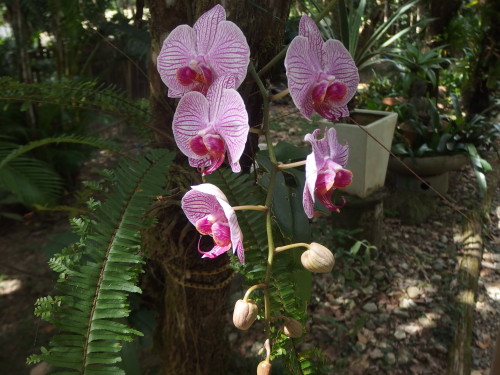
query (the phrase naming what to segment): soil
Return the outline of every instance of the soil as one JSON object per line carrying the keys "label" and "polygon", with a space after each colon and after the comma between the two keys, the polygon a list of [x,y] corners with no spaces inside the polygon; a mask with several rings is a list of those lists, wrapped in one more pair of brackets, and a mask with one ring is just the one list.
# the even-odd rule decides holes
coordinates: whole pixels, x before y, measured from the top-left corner
{"label": "soil", "polygon": [[[398,199],[396,190],[388,179],[389,196],[384,200],[383,245],[368,255],[363,247],[358,254],[348,254],[348,247],[339,255],[333,274],[315,276],[313,300],[310,306],[310,318],[302,348],[322,348],[331,364],[331,374],[445,374],[449,348],[457,316],[457,272],[461,251],[459,236],[463,217],[447,203],[430,195],[424,195],[424,200],[434,209],[422,222],[409,224],[405,218],[406,213],[390,202]],[[65,213],[26,213],[23,222],[0,221],[0,340],[0,375],[44,374],[45,370],[40,365],[35,368],[25,364],[26,356],[38,352],[40,345],[46,345],[52,332],[52,326],[33,316],[34,303],[37,298],[49,295],[54,288],[55,276],[47,265],[47,256],[70,229]],[[488,375],[497,332],[500,324],[500,187],[489,186],[496,190],[490,212],[490,220],[485,225],[485,246],[479,283],[473,334],[473,375]],[[451,175],[450,191],[445,196],[462,209],[474,207],[479,201],[473,173],[469,166]],[[284,107],[274,110],[274,129],[278,137],[285,138],[296,135],[300,140],[309,130],[288,121],[298,114]],[[251,331],[239,332],[230,329],[229,340],[241,355],[254,360],[261,345]],[[280,121],[289,124],[285,131],[280,125]],[[499,168],[498,160],[491,160],[495,168]]]}

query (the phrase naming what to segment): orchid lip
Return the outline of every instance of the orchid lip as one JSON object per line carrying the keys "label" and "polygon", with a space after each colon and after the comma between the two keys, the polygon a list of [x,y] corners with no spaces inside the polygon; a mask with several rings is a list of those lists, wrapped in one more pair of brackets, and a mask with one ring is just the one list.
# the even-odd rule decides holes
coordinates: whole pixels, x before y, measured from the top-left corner
{"label": "orchid lip", "polygon": [[221,166],[225,159],[225,155],[224,153],[216,157],[210,157],[210,160],[211,164],[208,168],[201,171],[203,177],[204,176],[212,173],[216,170]]}
{"label": "orchid lip", "polygon": [[333,189],[331,190],[325,194],[316,194],[316,195],[320,201],[328,210],[333,211],[340,212],[340,209],[344,207],[346,203],[346,199],[342,196],[341,198],[343,202],[342,204],[338,205],[334,204],[331,200],[331,196],[333,191]]}

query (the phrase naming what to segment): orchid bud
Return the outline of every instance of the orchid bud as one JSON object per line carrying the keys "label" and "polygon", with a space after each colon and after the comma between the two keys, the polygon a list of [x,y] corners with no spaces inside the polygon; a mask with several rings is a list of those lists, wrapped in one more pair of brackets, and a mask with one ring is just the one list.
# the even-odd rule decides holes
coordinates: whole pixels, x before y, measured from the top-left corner
{"label": "orchid bud", "polygon": [[285,319],[284,317],[284,325],[283,330],[285,335],[291,338],[297,338],[303,335],[303,329],[301,323],[295,319],[286,317]]}
{"label": "orchid bud", "polygon": [[246,330],[252,325],[255,320],[257,316],[258,310],[258,306],[254,301],[250,300],[244,301],[246,300],[239,299],[235,305],[233,316],[233,322],[236,327],[241,330]]}
{"label": "orchid bud", "polygon": [[310,244],[309,249],[304,252],[301,257],[301,261],[303,265],[308,271],[316,273],[327,273],[331,271],[334,265],[335,261],[333,254],[329,249],[324,246],[314,242]]}
{"label": "orchid bud", "polygon": [[267,362],[267,360],[260,362],[257,368],[257,375],[270,375],[272,366],[271,363]]}

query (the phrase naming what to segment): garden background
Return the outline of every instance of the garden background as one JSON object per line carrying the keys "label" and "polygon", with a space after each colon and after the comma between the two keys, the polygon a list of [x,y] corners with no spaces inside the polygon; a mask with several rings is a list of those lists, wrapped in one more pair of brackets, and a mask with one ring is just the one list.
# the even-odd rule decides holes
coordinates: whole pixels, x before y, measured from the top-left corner
{"label": "garden background", "polygon": [[[269,95],[269,130],[282,161],[296,161],[310,153],[304,135],[328,124],[323,118],[304,119],[286,94],[287,82],[282,61],[268,69],[266,64],[296,37],[301,14],[316,18],[324,39],[341,39],[358,66],[361,82],[350,109],[366,109],[398,113],[385,184],[363,198],[341,192],[348,202],[340,214],[320,212],[305,226],[285,227],[295,214],[294,207],[274,213],[277,231],[294,238],[309,238],[330,247],[337,260],[332,272],[303,279],[292,272],[276,282],[308,299],[307,308],[290,307],[290,314],[300,321],[305,332],[301,338],[281,338],[273,354],[273,373],[356,374],[489,374],[500,318],[500,283],[498,165],[500,47],[498,43],[500,6],[494,1],[282,0],[222,1],[229,19],[241,28],[252,50],[251,59]],[[144,210],[134,215],[141,222],[131,235],[138,238],[133,247],[143,263],[132,280],[143,292],[128,295],[126,316],[113,319],[143,333],[129,343],[129,331],[120,328],[106,342],[118,343],[119,367],[127,374],[175,374],[253,373],[262,356],[264,326],[260,318],[249,331],[236,331],[231,322],[233,305],[259,272],[239,268],[231,256],[200,260],[196,245],[198,234],[185,219],[178,203],[185,189],[202,181],[179,153],[154,154],[155,150],[176,150],[170,126],[177,102],[169,98],[154,65],[164,39],[178,24],[191,24],[218,1],[60,1],[13,0],[0,2],[3,18],[0,28],[0,237],[0,344],[0,373],[5,374],[46,374],[56,369],[47,356],[25,363],[29,356],[40,352],[61,328],[57,316],[61,306],[56,281],[74,276],[74,267],[86,259],[84,240],[99,216],[102,203],[116,198],[114,191],[131,187],[123,181],[137,177],[126,168],[146,160],[164,160],[152,201],[136,201]],[[226,184],[235,197],[258,197],[262,190],[244,190],[250,186],[266,188],[265,183],[249,183],[260,173],[253,160],[265,163],[264,141],[253,133],[241,162],[246,180],[234,180],[222,171],[212,180]],[[263,121],[263,100],[251,74],[239,89],[245,101],[251,127],[259,128]],[[450,170],[425,173],[417,169],[416,159],[451,156],[461,161]],[[290,174],[278,194],[291,198],[301,194]],[[397,171],[402,158],[422,179]],[[85,365],[74,373],[92,373],[92,368]],[[284,275],[289,263],[275,265]],[[447,164],[441,158],[430,163]]]}

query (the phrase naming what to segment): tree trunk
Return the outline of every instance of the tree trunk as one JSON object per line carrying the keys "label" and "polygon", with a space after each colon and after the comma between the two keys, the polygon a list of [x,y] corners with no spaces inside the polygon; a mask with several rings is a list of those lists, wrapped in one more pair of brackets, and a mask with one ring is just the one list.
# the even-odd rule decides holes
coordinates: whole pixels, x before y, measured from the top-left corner
{"label": "tree trunk", "polygon": [[[487,194],[479,203],[478,207],[467,214],[470,219],[464,225],[462,232],[462,239],[463,255],[459,265],[458,276],[459,291],[457,295],[459,316],[455,324],[454,337],[449,350],[447,375],[470,375],[472,368],[472,355],[474,312],[483,251],[482,229],[486,220],[495,194],[495,189],[498,184],[500,176],[495,164],[493,171],[487,175],[489,188]],[[499,348],[497,347],[492,370],[500,368],[500,360],[497,356],[500,352]],[[496,375],[499,373],[493,371],[489,373]],[[497,346],[500,340],[497,338]]]}
{"label": "tree trunk", "polygon": [[[12,28],[16,44],[17,56],[20,70],[21,82],[26,83],[33,83],[33,75],[30,62],[29,49],[29,44],[30,32],[27,25],[24,11],[20,0],[13,0],[10,5],[7,2],[7,17],[10,21]],[[26,119],[29,129],[30,137],[34,139],[36,136],[36,116],[35,107],[31,104],[27,106]]]}
{"label": "tree trunk", "polygon": [[431,21],[427,27],[427,31],[426,40],[433,40],[437,35],[441,35],[445,32],[447,27],[450,22],[456,15],[462,5],[462,0],[450,0],[446,1],[438,0],[427,0],[428,8],[427,16],[431,18],[436,18],[432,23]]}
{"label": "tree trunk", "polygon": [[497,19],[500,15],[500,2],[490,0],[488,1],[483,1],[480,5],[481,20],[483,33],[481,38],[478,42],[479,45],[477,55],[471,61],[471,76],[463,91],[463,97],[467,114],[476,114],[482,112],[491,106],[492,102],[491,94],[500,76],[500,70],[498,67],[498,57],[500,54],[500,43],[498,37],[500,34],[500,24]]}
{"label": "tree trunk", "polygon": [[[171,172],[173,183],[167,190],[179,192],[156,206],[154,211],[159,223],[144,234],[145,248],[151,250],[151,269],[155,270],[146,282],[148,293],[154,296],[158,309],[156,348],[162,362],[161,374],[210,375],[216,373],[224,373],[227,367],[229,350],[224,333],[229,289],[232,272],[228,267],[228,256],[224,255],[214,259],[201,259],[197,250],[199,235],[180,209],[180,199],[189,186],[202,181],[192,168],[185,170],[177,166],[177,171]],[[156,60],[164,39],[173,28],[182,23],[192,25],[198,16],[220,2],[213,0],[180,0],[174,1],[148,0],[151,17],[152,51],[150,67],[151,108],[154,118],[154,126],[161,130],[168,127],[170,135],[173,115],[175,108],[175,101],[167,98],[167,90],[156,70]],[[226,10],[228,18],[239,26],[246,36],[252,52],[251,57],[257,67],[265,65],[283,46],[283,36],[289,9],[289,0],[255,0],[251,2],[236,0],[221,1]],[[248,78],[239,89],[247,106],[251,126],[260,126],[262,119],[262,100],[254,84]],[[241,161],[242,166],[248,170],[256,150],[257,141],[257,137],[249,139],[245,153],[246,161]],[[177,149],[172,138],[157,138],[162,146]],[[207,239],[207,244],[202,239],[201,248],[205,250],[204,245],[211,245],[211,239]],[[177,159],[185,163],[186,158],[182,155]]]}

